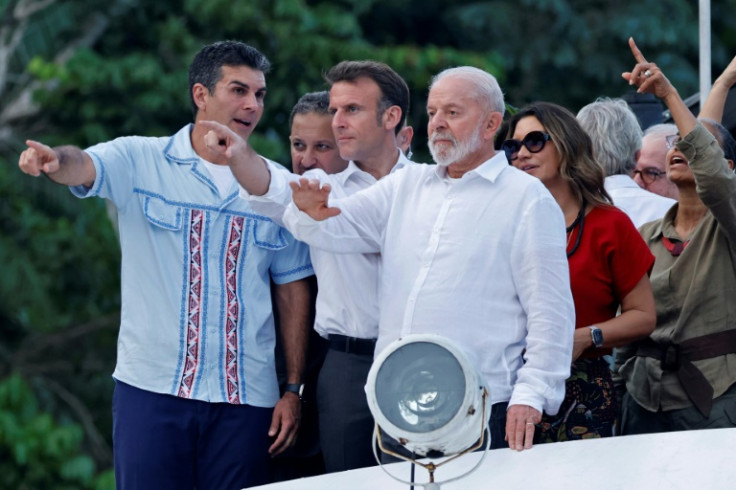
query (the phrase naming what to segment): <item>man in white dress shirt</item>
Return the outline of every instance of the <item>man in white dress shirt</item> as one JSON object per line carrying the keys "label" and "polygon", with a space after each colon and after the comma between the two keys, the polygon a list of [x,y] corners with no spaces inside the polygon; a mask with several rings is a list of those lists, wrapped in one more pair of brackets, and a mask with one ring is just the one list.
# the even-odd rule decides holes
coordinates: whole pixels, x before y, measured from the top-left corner
{"label": "man in white dress shirt", "polygon": [[647,222],[662,218],[666,212],[676,201],[641,188],[632,177],[642,145],[642,131],[634,113],[623,99],[600,98],[596,101],[583,107],[577,114],[578,121],[592,139],[594,158],[604,168],[606,175],[604,185],[614,204],[628,215],[637,228]]}
{"label": "man in white dress shirt", "polygon": [[367,189],[346,198],[327,201],[331,187],[306,178],[292,184],[294,202],[284,214],[285,226],[312,247],[339,252],[381,253],[380,317],[377,353],[395,339],[413,333],[435,333],[453,340],[473,359],[489,384],[491,401],[491,447],[509,446],[516,451],[531,447],[536,423],[540,422],[542,411],[556,414],[564,395],[564,384],[570,370],[574,314],[565,249],[564,221],[559,206],[541,183],[509,165],[504,153],[493,150],[493,139],[503,120],[504,98],[494,76],[471,66],[445,70],[432,81],[427,105],[429,146],[437,165],[412,165],[395,172]]}
{"label": "man in white dress shirt", "polygon": [[[374,424],[363,389],[373,359],[379,319],[378,294],[380,255],[376,252],[353,254],[336,254],[313,248],[310,253],[318,284],[315,330],[329,341],[329,348],[319,376],[317,389],[320,441],[327,472],[343,471],[376,464],[371,444]],[[332,126],[341,157],[350,161],[347,168],[341,172],[329,175],[321,170],[310,170],[305,175],[330,183],[336,196],[346,197],[373,185],[387,175],[411,163],[398,148],[397,136],[404,125],[409,103],[409,90],[404,80],[392,69],[385,64],[373,61],[343,61],[330,69],[324,77],[331,84],[329,109],[333,116]],[[279,222],[286,207],[292,200],[289,182],[299,179],[274,162],[264,162],[240,139],[225,128],[213,124],[212,143],[216,151],[229,152],[232,171],[242,186],[241,197],[248,199],[253,208]]]}

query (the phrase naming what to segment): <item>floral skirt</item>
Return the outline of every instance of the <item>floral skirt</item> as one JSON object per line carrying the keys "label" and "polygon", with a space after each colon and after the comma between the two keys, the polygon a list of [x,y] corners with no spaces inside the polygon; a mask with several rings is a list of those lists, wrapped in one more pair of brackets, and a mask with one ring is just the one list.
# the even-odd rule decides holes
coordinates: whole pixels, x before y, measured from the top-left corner
{"label": "floral skirt", "polygon": [[566,381],[566,391],[564,400],[556,416],[544,414],[541,422],[537,427],[535,434],[535,444],[612,436],[620,413],[620,404],[614,388],[609,364],[602,357],[593,359],[579,359],[572,363],[571,375]]}

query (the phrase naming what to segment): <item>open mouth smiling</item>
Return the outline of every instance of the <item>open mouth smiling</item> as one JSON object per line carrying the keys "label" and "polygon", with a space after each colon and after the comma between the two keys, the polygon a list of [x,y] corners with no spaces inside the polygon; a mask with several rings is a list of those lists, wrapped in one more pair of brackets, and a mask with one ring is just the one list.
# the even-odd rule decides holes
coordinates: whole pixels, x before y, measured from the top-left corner
{"label": "open mouth smiling", "polygon": [[683,157],[676,155],[670,159],[670,166],[675,165],[688,165],[688,163]]}

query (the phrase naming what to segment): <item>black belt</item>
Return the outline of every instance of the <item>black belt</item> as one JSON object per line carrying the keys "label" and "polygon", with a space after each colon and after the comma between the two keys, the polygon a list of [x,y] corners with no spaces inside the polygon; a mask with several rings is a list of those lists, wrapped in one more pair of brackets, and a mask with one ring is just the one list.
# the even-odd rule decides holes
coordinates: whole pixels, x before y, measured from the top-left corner
{"label": "black belt", "polygon": [[644,339],[640,344],[636,352],[636,356],[653,358],[660,361],[662,370],[675,372],[686,393],[696,407],[704,416],[708,417],[712,408],[713,388],[699,369],[691,363],[695,361],[736,353],[736,329],[732,329],[686,340],[679,343],[658,343],[649,338]]}
{"label": "black belt", "polygon": [[329,348],[337,351],[342,352],[360,355],[368,355],[373,356],[375,351],[376,339],[368,339],[349,337],[337,334],[328,334]]}

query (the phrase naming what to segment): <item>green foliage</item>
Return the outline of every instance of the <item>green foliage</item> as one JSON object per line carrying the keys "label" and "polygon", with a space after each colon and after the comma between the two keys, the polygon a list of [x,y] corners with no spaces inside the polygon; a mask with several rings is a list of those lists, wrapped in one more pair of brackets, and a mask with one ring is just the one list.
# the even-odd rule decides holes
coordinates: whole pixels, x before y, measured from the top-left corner
{"label": "green foliage", "polygon": [[[326,88],[322,75],[329,67],[344,59],[375,59],[389,63],[405,76],[412,91],[413,100],[411,118],[418,129],[420,139],[427,86],[431,76],[445,67],[466,64],[479,66],[503,77],[499,54],[463,51],[453,47],[411,43],[375,45],[364,38],[364,32],[385,32],[389,27],[370,25],[365,27],[360,14],[369,19],[374,9],[382,7],[382,2],[306,2],[302,0],[258,0],[234,3],[218,0],[188,0],[161,13],[152,0],[140,0],[135,14],[111,18],[110,31],[143,33],[134,40],[121,35],[107,36],[101,46],[93,50],[79,50],[63,68],[54,69],[35,59],[32,67],[35,73],[46,76],[57,74],[57,88],[37,93],[37,100],[47,109],[50,122],[57,130],[52,141],[72,141],[82,146],[124,134],[167,135],[193,118],[188,108],[186,69],[194,53],[206,43],[225,38],[241,39],[256,46],[272,59],[273,69],[268,78],[269,89],[266,111],[252,142],[259,151],[282,162],[288,160],[288,114],[301,93]],[[138,15],[140,11],[151,12],[148,16]]]}
{"label": "green foliage", "polygon": [[0,488],[17,489],[49,489],[66,490],[96,489],[101,490],[114,488],[114,482],[111,483],[109,471],[97,476],[94,460],[80,451],[83,432],[77,424],[55,422],[50,415],[39,408],[37,399],[21,376],[14,374],[0,381]]}
{"label": "green foliage", "polygon": [[[68,0],[50,2],[23,23],[11,19],[16,0],[0,0],[0,28],[22,29],[19,46],[0,61],[0,150],[0,260],[5,269],[0,279],[0,378],[16,373],[0,385],[0,422],[0,471],[0,488],[55,488],[42,480],[49,474],[75,488],[111,488],[115,482],[111,472],[94,477],[94,467],[110,467],[109,442],[99,435],[111,433],[109,411],[119,298],[119,247],[101,200],[75,200],[66,189],[21,175],[15,167],[23,139],[31,137],[49,144],[75,144],[82,147],[123,135],[168,135],[192,120],[187,91],[187,67],[192,57],[204,44],[223,39],[237,39],[254,44],[273,61],[265,112],[251,143],[263,154],[280,162],[288,161],[288,113],[301,94],[326,88],[322,73],[343,59],[376,59],[388,63],[405,77],[412,93],[409,121],[415,128],[414,151],[419,161],[427,161],[425,103],[430,76],[450,66],[474,65],[497,75],[509,103],[519,107],[533,100],[550,100],[575,110],[601,95],[618,96],[629,90],[619,75],[634,65],[625,40],[633,35],[646,55],[662,67],[684,96],[697,90],[698,25],[695,3],[684,0],[605,1],[601,0],[392,0],[251,0],[239,2],[220,0]],[[718,74],[736,52],[736,31],[731,22],[736,0],[713,2],[713,73]],[[5,108],[26,100],[28,115],[3,120]],[[22,98],[28,88],[34,89],[32,102]],[[11,431],[8,420],[29,433]],[[8,46],[10,36],[0,38],[0,49]],[[33,395],[19,377],[34,387]]]}
{"label": "green foliage", "polygon": [[49,185],[46,179],[35,181],[17,171],[10,163],[0,159],[0,217],[7,231],[0,234],[0,260],[5,265],[3,279],[0,283],[0,308],[18,328],[27,331],[51,332],[73,324],[81,319],[90,319],[115,309],[119,303],[119,247],[102,202],[98,201],[79,202],[67,189]]}
{"label": "green foliage", "polygon": [[619,96],[629,90],[619,75],[634,65],[627,43],[627,38],[633,35],[647,55],[658,62],[682,90],[689,91],[696,87],[697,72],[691,63],[697,44],[697,14],[693,12],[693,3],[682,0],[669,1],[615,2],[579,0],[522,0],[517,3],[501,1],[478,3],[466,3],[449,12],[457,42],[471,49],[492,46],[503,54],[504,66],[510,75],[505,87],[509,101],[519,106],[537,100],[549,100],[576,110],[599,96]]}

